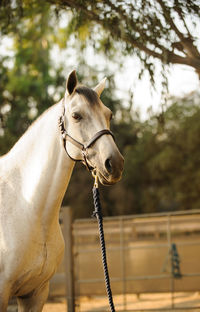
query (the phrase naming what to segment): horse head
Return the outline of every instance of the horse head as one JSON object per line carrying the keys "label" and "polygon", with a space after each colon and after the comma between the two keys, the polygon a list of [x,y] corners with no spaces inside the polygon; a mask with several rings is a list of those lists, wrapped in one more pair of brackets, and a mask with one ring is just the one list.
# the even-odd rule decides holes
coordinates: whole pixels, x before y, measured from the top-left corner
{"label": "horse head", "polygon": [[115,143],[112,132],[110,130],[110,121],[112,117],[112,113],[110,109],[105,106],[101,101],[100,96],[105,86],[106,79],[104,79],[93,89],[91,89],[78,83],[75,71],[72,71],[67,79],[66,88],[66,93],[64,99],[64,119],[66,138],[65,143],[65,149],[70,157],[75,160],[82,160],[90,169],[95,170],[100,182],[105,185],[110,185],[115,183],[120,180],[123,169],[124,160]]}

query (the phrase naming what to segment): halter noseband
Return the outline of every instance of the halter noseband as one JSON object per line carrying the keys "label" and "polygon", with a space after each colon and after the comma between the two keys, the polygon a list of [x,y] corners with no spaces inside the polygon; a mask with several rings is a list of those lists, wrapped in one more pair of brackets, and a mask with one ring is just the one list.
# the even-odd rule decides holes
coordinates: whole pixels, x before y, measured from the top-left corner
{"label": "halter noseband", "polygon": [[[65,150],[70,159],[71,159],[74,161],[81,161],[85,164],[89,171],[92,171],[94,168],[90,165],[89,165],[87,157],[87,151],[101,136],[106,135],[111,135],[115,141],[114,134],[108,129],[104,129],[97,132],[85,145],[72,137],[67,132],[65,128],[64,118],[65,114],[65,106],[63,112],[63,113],[59,118],[59,127],[61,132],[63,144]],[[68,141],[74,145],[82,151],[83,159],[74,159],[74,158],[70,156],[69,152],[67,150],[66,145],[66,141]]]}

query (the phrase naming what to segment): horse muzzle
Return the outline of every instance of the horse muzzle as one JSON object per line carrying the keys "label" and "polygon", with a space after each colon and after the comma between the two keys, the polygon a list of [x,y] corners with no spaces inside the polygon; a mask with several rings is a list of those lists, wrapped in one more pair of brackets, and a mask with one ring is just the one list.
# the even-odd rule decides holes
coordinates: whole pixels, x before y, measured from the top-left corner
{"label": "horse muzzle", "polygon": [[104,185],[112,185],[116,183],[121,180],[124,164],[124,159],[118,150],[118,154],[114,156],[108,156],[104,162],[104,167],[100,170],[99,171],[97,167],[97,174],[100,182]]}

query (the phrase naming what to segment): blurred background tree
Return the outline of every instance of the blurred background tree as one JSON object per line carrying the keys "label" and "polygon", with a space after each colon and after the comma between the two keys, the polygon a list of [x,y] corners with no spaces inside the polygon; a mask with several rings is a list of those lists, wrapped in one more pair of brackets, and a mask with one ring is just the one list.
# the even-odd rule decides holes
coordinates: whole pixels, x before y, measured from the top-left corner
{"label": "blurred background tree", "polygon": [[[198,33],[196,29],[196,23],[199,19],[200,15],[199,7],[200,3],[198,0],[189,1],[181,0],[175,0],[171,1],[165,0],[146,0],[120,1],[106,0],[102,1],[96,0],[49,0],[49,2],[56,5],[58,10],[63,9],[71,8],[73,13],[68,29],[69,34],[76,32],[80,34],[84,33],[84,40],[87,36],[96,48],[102,50],[106,53],[115,53],[120,45],[120,53],[132,55],[135,54],[139,57],[143,64],[148,70],[152,79],[154,75],[154,65],[153,58],[160,60],[163,64],[185,64],[193,67],[200,76],[200,53],[196,45]],[[97,32],[102,34],[97,37]]]}
{"label": "blurred background tree", "polygon": [[142,124],[140,131],[137,135],[137,140],[136,145],[127,147],[126,156],[126,178],[123,182],[126,186],[124,189],[128,192],[132,190],[133,199],[130,205],[134,206],[138,213],[145,212],[196,209],[200,206],[199,190],[200,164],[200,155],[199,150],[200,136],[199,138],[200,124],[198,121],[200,116],[200,93],[193,93],[183,98],[171,98],[169,106],[164,114],[165,122],[164,127],[161,128],[161,124],[158,120],[158,116],[154,116]]}
{"label": "blurred background tree", "polygon": [[[120,101],[115,92],[119,86],[115,83],[113,67],[117,65],[119,70],[126,56],[137,56],[141,62],[140,78],[145,69],[149,72],[150,80],[154,83],[155,59],[159,60],[163,66],[176,63],[190,65],[199,75],[200,69],[200,54],[198,48],[198,34],[196,25],[199,21],[199,1],[172,0],[141,1],[53,0],[39,2],[35,0],[0,0],[0,34],[2,40],[6,38],[12,41],[12,56],[0,54],[0,154],[5,154],[32,122],[43,111],[61,98],[64,92],[66,75],[73,68],[77,68],[80,82],[92,87],[104,76],[108,77],[107,87],[102,95],[103,102],[113,110],[115,117],[112,123],[112,129],[116,135],[116,139],[125,158],[124,176],[121,182],[110,188],[102,188],[102,203],[106,215],[138,213],[199,208],[199,161],[200,157],[199,144],[199,133],[200,97],[198,92],[181,98],[170,98],[160,115],[150,115],[144,122],[135,110],[133,94],[129,93],[127,101]],[[89,217],[92,210],[91,188],[93,180],[83,166],[77,165],[63,204],[74,205],[74,217]],[[98,66],[91,65],[88,46],[100,57]],[[77,188],[83,191],[77,193]]]}
{"label": "blurred background tree", "polygon": [[[61,72],[61,68],[52,68],[50,57],[50,51],[52,47],[52,39],[53,25],[49,23],[51,13],[48,5],[44,5],[40,8],[36,7],[26,7],[25,16],[12,26],[9,32],[10,38],[12,38],[13,43],[14,57],[5,56],[0,58],[1,67],[0,70],[0,102],[1,122],[0,126],[1,134],[0,138],[1,154],[6,152],[24,132],[33,120],[47,108],[55,102],[54,98],[60,98],[64,91],[64,78]],[[49,92],[51,86],[53,88],[52,97]],[[3,29],[1,35],[3,38]]]}

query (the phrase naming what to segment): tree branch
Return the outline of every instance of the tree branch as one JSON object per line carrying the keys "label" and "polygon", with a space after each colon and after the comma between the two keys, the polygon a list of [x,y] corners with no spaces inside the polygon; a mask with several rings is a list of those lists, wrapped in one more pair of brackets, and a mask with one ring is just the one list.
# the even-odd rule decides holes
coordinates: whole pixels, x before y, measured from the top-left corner
{"label": "tree branch", "polygon": [[[72,0],[46,0],[49,2],[54,4],[58,4],[64,8],[69,7],[78,11],[84,12],[88,19],[97,23],[102,26],[105,30],[109,31],[113,38],[118,41],[120,40],[125,42],[133,47],[145,52],[149,56],[151,56],[158,59],[162,62],[168,64],[170,63],[175,64],[185,64],[194,67],[199,73],[200,69],[200,57],[199,53],[196,48],[196,53],[191,50],[195,47],[191,42],[192,39],[188,38],[185,38],[183,34],[179,31],[170,15],[169,8],[165,6],[164,2],[161,0],[156,0],[160,5],[163,11],[163,13],[167,22],[177,35],[181,41],[182,45],[189,54],[184,57],[179,55],[161,45],[157,41],[148,40],[147,36],[142,29],[138,28],[133,22],[133,21],[126,16],[124,11],[120,7],[116,7],[110,0],[104,0],[109,7],[115,12],[119,15],[121,19],[125,22],[127,26],[133,26],[133,29],[143,36],[145,36],[144,42],[133,37],[130,32],[125,30],[123,31],[120,23],[113,27],[113,22],[111,18],[111,20],[102,18],[102,14],[105,12],[90,10],[86,7],[82,1],[80,2]],[[154,47],[150,48],[146,45],[149,43],[154,45]],[[161,53],[155,51],[155,47],[161,49]],[[183,54],[186,51],[182,50]]]}
{"label": "tree branch", "polygon": [[[188,56],[194,57],[198,57],[200,56],[198,51],[194,45],[193,44],[193,40],[190,36],[189,38],[184,36],[179,30],[176,26],[172,18],[171,17],[169,8],[164,4],[163,0],[156,0],[159,4],[161,7],[163,11],[163,14],[166,20],[174,31],[180,40],[182,45],[188,53]],[[179,14],[180,16],[180,13]]]}
{"label": "tree branch", "polygon": [[120,6],[116,6],[109,0],[104,0],[111,8],[112,10],[117,12],[121,18],[121,20],[124,20],[126,24],[126,25],[131,27],[131,30],[136,32],[140,35],[142,39],[158,48],[162,51],[165,49],[162,45],[160,45],[156,38],[152,36],[148,36],[143,28],[137,26],[137,23],[134,23],[133,19],[129,18],[127,14],[126,15],[127,11],[123,10],[124,9]]}

